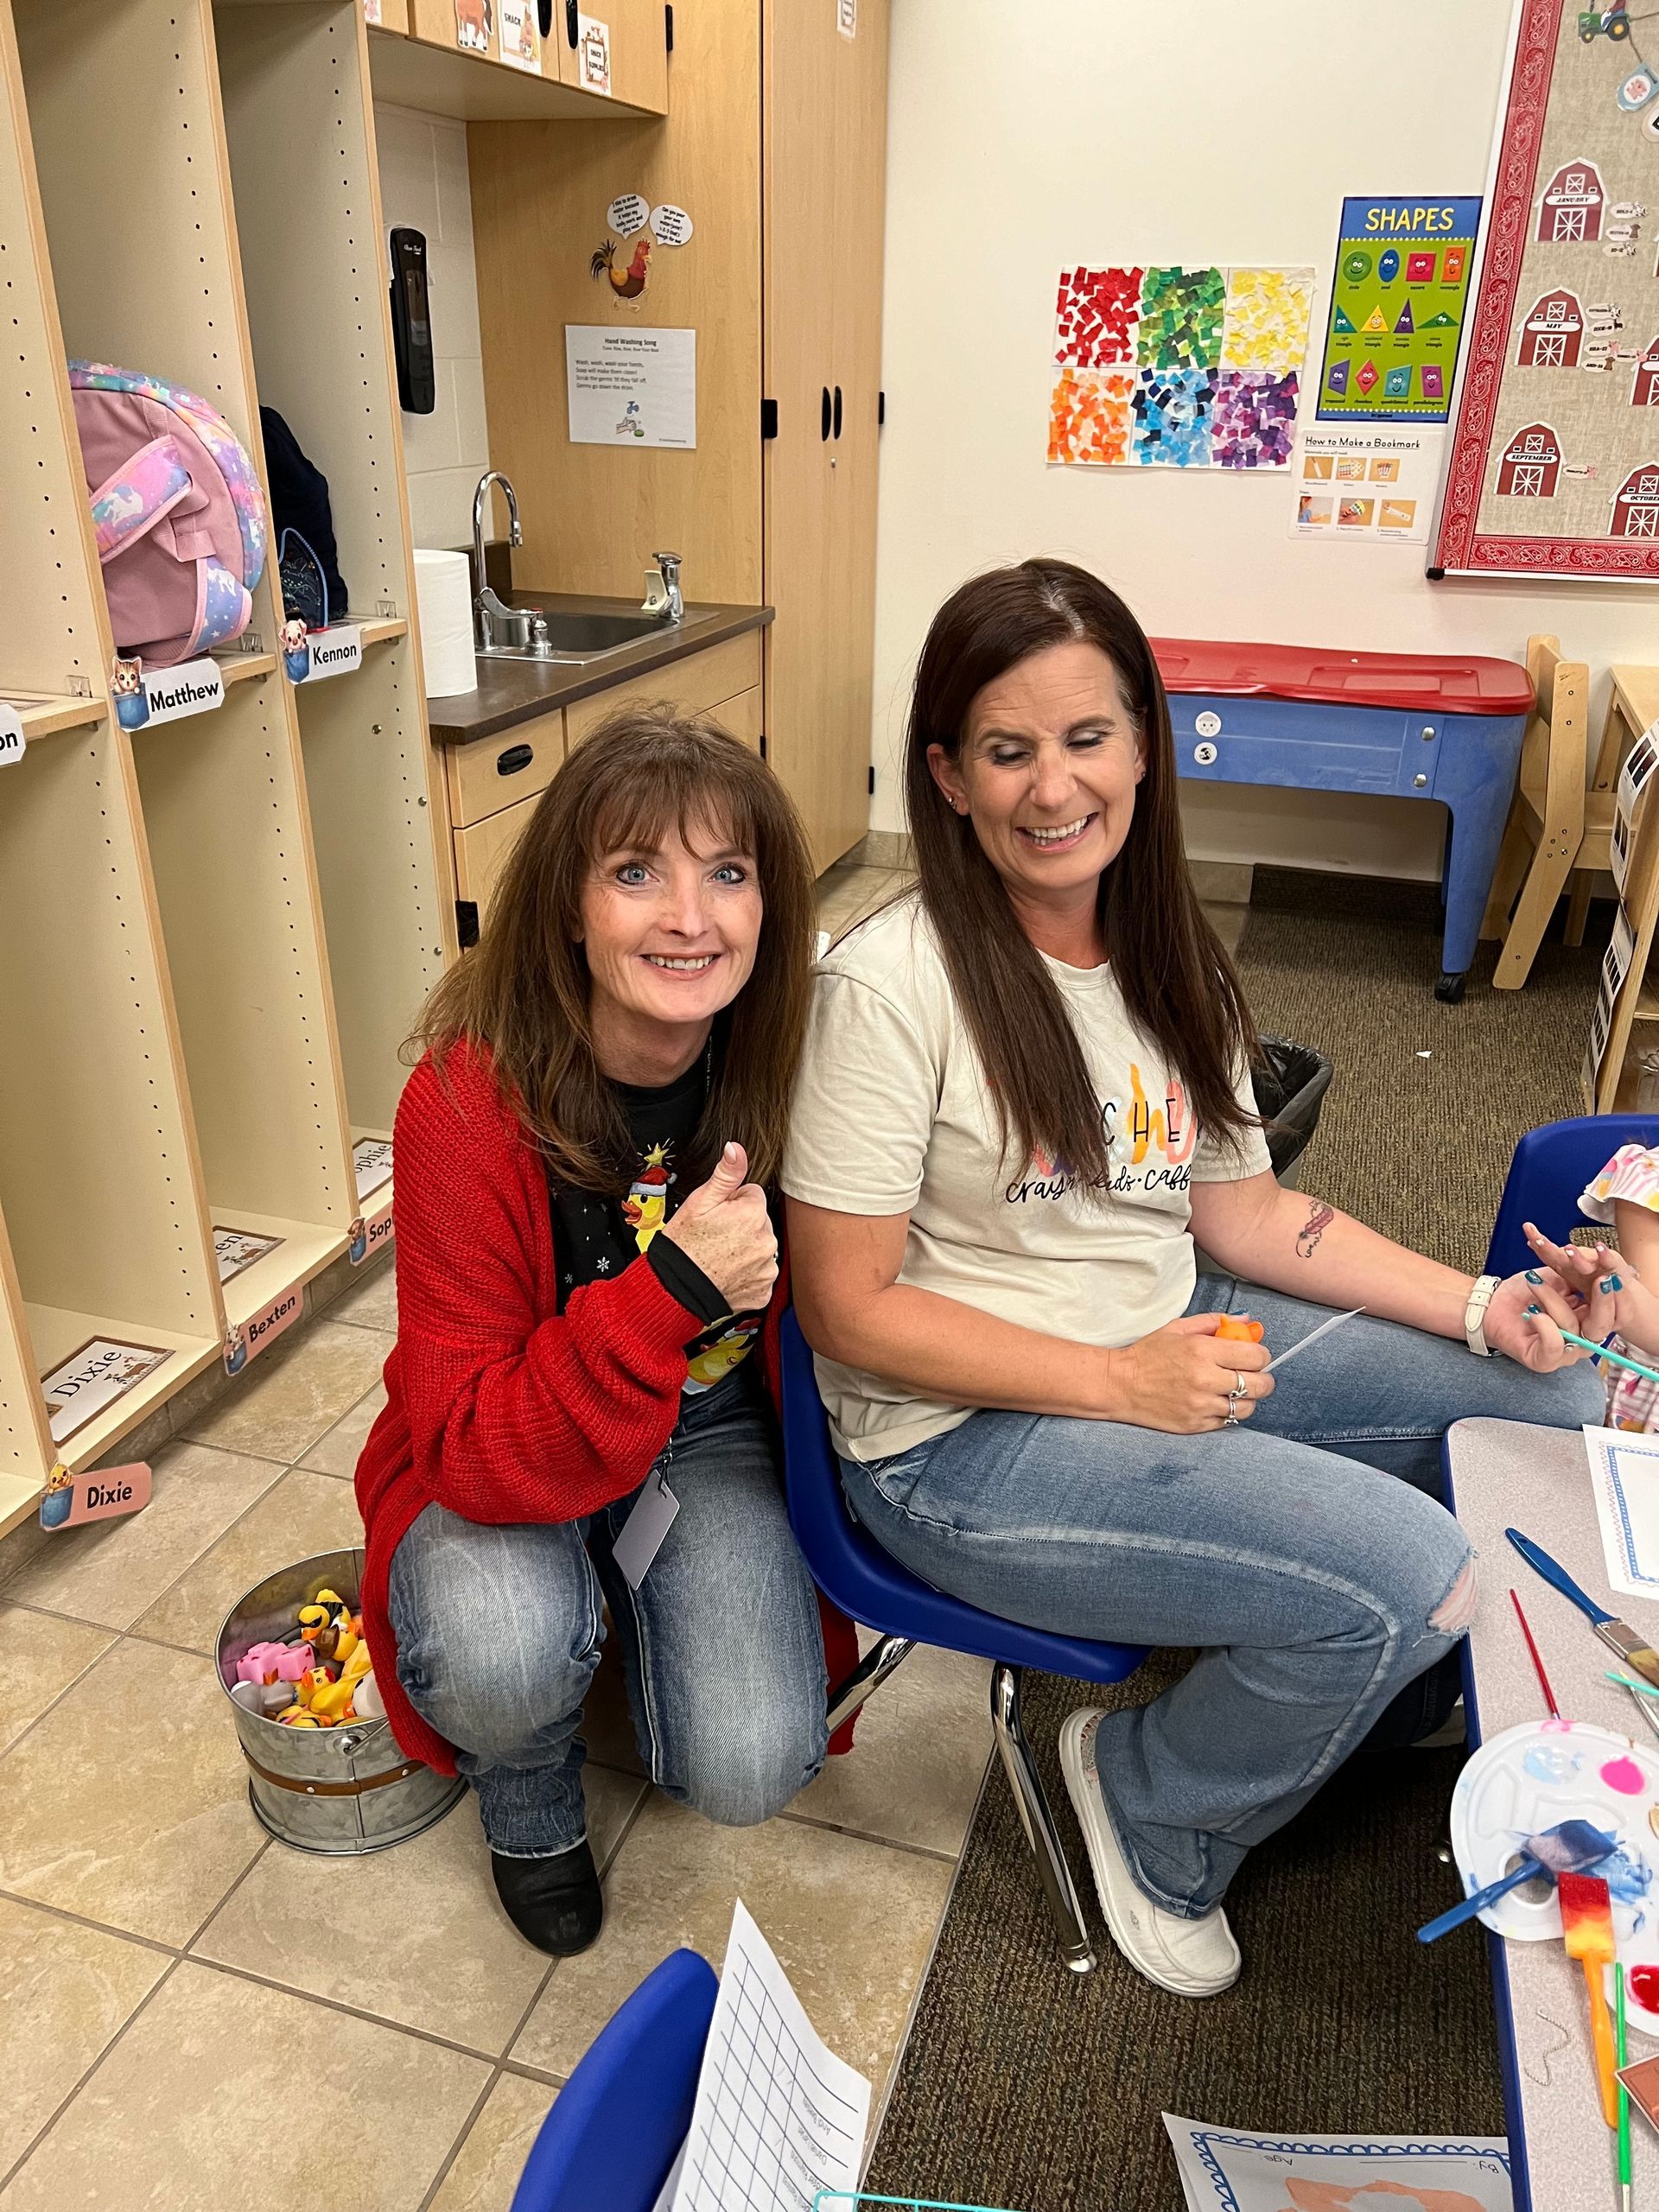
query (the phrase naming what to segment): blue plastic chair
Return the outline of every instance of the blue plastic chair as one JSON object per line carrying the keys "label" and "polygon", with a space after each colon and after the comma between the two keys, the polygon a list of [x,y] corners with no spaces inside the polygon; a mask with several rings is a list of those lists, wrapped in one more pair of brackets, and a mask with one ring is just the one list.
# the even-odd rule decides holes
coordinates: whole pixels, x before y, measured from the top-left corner
{"label": "blue plastic chair", "polygon": [[1585,1217],[1578,1209],[1579,1194],[1621,1145],[1659,1145],[1659,1117],[1638,1114],[1570,1118],[1524,1134],[1515,1148],[1484,1263],[1485,1272],[1505,1277],[1535,1264],[1522,1232],[1522,1223],[1530,1219],[1554,1241],[1561,1243]]}
{"label": "blue plastic chair", "polygon": [[880,1632],[880,1638],[845,1682],[831,1689],[829,1718],[831,1732],[853,1714],[920,1641],[991,1662],[991,1713],[997,1746],[1069,1967],[1078,1974],[1089,1973],[1096,1964],[1069,1866],[1020,1722],[1020,1676],[1026,1666],[1099,1684],[1118,1683],[1132,1674],[1147,1656],[1145,1649],[1054,1634],[1005,1620],[938,1591],[909,1573],[858,1523],[846,1504],[810,1352],[791,1308],[782,1317],[782,1351],[785,1481],[791,1523],[817,1586],[850,1618]]}
{"label": "blue plastic chair", "polygon": [[619,2008],[582,2059],[544,2120],[512,2201],[514,2212],[650,2212],[690,2128],[702,2054],[716,1999],[718,1980],[707,1961],[683,1948],[666,1958]]}

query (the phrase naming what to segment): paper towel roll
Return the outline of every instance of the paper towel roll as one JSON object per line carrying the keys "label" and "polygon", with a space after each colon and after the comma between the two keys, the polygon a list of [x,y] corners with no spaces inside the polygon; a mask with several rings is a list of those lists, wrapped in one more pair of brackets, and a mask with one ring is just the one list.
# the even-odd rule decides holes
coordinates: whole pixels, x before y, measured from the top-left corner
{"label": "paper towel roll", "polygon": [[426,695],[430,699],[473,691],[478,684],[474,639],[470,562],[462,552],[414,548],[416,586]]}

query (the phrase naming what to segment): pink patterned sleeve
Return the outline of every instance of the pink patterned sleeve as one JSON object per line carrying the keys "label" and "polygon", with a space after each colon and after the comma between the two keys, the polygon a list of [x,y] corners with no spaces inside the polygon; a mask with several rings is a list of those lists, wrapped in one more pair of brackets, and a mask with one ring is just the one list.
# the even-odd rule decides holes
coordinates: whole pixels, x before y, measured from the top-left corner
{"label": "pink patterned sleeve", "polygon": [[1580,1208],[1587,1217],[1604,1225],[1612,1224],[1614,1201],[1622,1200],[1659,1212],[1659,1150],[1632,1144],[1621,1147],[1580,1195]]}

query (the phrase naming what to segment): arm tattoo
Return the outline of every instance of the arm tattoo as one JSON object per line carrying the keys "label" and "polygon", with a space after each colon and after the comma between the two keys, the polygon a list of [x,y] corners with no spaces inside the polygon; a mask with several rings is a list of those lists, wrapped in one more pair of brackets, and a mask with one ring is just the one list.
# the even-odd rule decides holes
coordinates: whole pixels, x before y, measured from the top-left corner
{"label": "arm tattoo", "polygon": [[1304,1259],[1311,1259],[1325,1231],[1337,1217],[1335,1211],[1324,1202],[1316,1200],[1313,1203],[1307,1219],[1297,1236],[1296,1249],[1298,1255]]}

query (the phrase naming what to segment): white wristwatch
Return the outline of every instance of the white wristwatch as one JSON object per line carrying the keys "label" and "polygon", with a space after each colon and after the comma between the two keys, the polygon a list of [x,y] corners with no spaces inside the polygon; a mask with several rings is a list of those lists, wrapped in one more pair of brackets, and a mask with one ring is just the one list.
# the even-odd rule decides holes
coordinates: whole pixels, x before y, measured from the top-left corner
{"label": "white wristwatch", "polygon": [[1486,1313],[1494,1294],[1500,1284],[1501,1277],[1484,1274],[1474,1282],[1465,1309],[1464,1325],[1468,1350],[1474,1355],[1484,1357],[1495,1357],[1493,1350],[1485,1341],[1484,1327]]}

